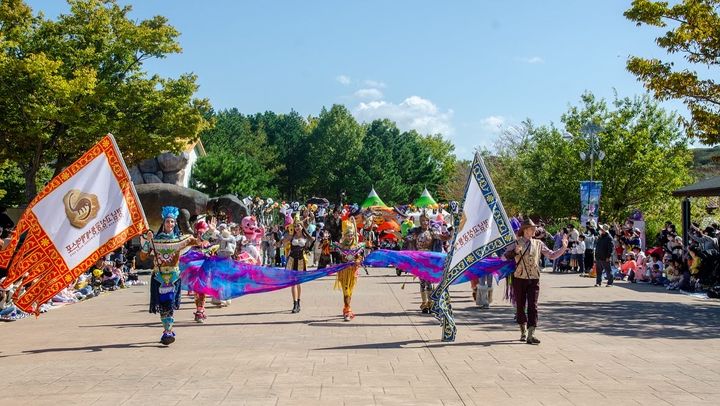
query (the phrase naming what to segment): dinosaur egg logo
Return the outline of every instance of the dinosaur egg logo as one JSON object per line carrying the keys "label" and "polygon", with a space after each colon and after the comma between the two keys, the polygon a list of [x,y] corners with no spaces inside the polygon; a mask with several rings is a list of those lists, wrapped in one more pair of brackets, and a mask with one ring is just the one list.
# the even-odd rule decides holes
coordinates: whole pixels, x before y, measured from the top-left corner
{"label": "dinosaur egg logo", "polygon": [[66,215],[69,221],[72,226],[79,229],[82,228],[97,216],[100,206],[96,195],[84,193],[76,189],[73,189],[66,193],[63,199]]}

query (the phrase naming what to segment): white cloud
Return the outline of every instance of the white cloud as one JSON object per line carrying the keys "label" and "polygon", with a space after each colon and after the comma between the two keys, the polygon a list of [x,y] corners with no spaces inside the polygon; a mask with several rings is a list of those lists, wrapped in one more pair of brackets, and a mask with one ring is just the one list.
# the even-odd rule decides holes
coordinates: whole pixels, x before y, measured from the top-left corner
{"label": "white cloud", "polygon": [[533,56],[531,57],[523,57],[517,58],[518,61],[523,63],[530,64],[540,64],[544,63],[544,59],[541,57],[537,56]]}
{"label": "white cloud", "polygon": [[354,96],[360,99],[371,100],[378,100],[383,98],[383,93],[379,90],[375,88],[367,88],[365,89],[360,89],[354,93]]}
{"label": "white cloud", "polygon": [[454,113],[452,110],[442,111],[431,101],[418,96],[412,96],[397,104],[382,100],[377,100],[366,102],[361,102],[352,112],[359,121],[368,122],[377,119],[389,119],[395,122],[401,130],[405,131],[414,129],[423,134],[431,134],[440,133],[446,136],[451,135],[454,131],[451,121]]}
{"label": "white cloud", "polygon": [[346,86],[350,84],[351,82],[351,78],[345,75],[339,75],[334,79],[341,84]]}
{"label": "white cloud", "polygon": [[369,87],[374,88],[379,88],[381,89],[386,87],[386,85],[385,83],[380,81],[370,80],[369,79],[364,81],[364,84]]}
{"label": "white cloud", "polygon": [[481,121],[481,128],[484,132],[496,135],[500,133],[507,120],[502,116],[496,116],[492,115],[484,118]]}

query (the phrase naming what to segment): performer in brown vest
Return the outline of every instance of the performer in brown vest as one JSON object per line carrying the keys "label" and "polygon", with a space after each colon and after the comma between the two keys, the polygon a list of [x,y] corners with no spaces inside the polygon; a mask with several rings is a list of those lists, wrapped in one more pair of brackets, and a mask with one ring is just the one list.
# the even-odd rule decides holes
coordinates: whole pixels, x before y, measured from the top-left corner
{"label": "performer in brown vest", "polygon": [[563,237],[562,245],[557,251],[552,251],[540,240],[534,238],[537,226],[528,218],[522,224],[518,232],[518,238],[514,247],[510,246],[508,251],[514,252],[514,256],[516,263],[516,270],[512,277],[512,285],[516,307],[516,316],[521,332],[521,341],[525,341],[529,344],[539,344],[540,340],[534,335],[537,324],[538,314],[538,308],[540,268],[539,263],[541,255],[544,255],[552,261],[565,253],[568,243],[567,236]]}

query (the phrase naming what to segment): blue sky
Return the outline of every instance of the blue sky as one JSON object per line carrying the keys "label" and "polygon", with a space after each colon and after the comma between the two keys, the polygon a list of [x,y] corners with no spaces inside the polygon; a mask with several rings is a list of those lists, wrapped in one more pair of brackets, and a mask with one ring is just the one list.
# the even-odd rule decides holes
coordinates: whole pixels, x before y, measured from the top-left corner
{"label": "blue sky", "polygon": [[[346,105],[360,121],[390,117],[403,129],[413,128],[425,133],[441,132],[456,145],[457,155],[468,159],[476,146],[491,146],[502,126],[511,126],[528,117],[538,124],[559,123],[560,117],[587,90],[611,100],[615,88],[621,97],[644,93],[642,86],[624,67],[628,55],[667,57],[653,42],[661,31],[647,27],[637,27],[621,15],[629,6],[630,0],[580,1],[394,1],[237,1],[146,0],[122,2],[133,4],[133,17],[141,20],[160,13],[181,32],[182,54],[145,63],[148,71],[173,77],[186,72],[197,73],[200,86],[198,96],[208,98],[216,109],[235,107],[247,114],[264,111],[287,112],[293,109],[304,115],[317,115],[322,107],[338,103]],[[31,0],[29,4],[52,18],[68,8],[61,0]],[[680,102],[664,103],[665,107],[686,114]]]}

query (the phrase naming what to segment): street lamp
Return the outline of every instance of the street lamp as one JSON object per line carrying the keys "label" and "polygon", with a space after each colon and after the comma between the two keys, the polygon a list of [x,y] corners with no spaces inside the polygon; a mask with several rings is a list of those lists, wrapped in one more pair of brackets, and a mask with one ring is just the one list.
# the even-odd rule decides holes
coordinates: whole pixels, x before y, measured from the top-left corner
{"label": "street lamp", "polygon": [[[599,149],[599,142],[598,133],[604,131],[602,127],[594,123],[586,123],[581,129],[582,138],[585,139],[589,147],[589,153],[581,152],[579,153],[581,160],[585,160],[589,158],[590,162],[590,181],[594,182],[594,161],[596,156],[599,161],[603,160],[605,156],[605,153]],[[573,134],[566,131],[563,137],[567,140],[574,138]]]}

